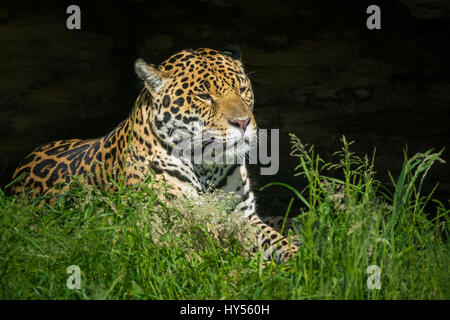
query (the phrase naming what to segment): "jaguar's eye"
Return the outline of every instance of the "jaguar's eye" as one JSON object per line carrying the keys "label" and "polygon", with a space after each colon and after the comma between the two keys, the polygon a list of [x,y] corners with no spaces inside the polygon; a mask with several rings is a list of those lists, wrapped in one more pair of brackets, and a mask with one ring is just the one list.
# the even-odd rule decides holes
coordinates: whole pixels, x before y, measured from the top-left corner
{"label": "jaguar's eye", "polygon": [[245,100],[247,97],[247,88],[243,87],[241,88],[240,89],[240,93],[241,97]]}
{"label": "jaguar's eye", "polygon": [[213,101],[212,97],[208,94],[200,94],[196,96],[199,98],[199,99],[211,102],[213,102]]}

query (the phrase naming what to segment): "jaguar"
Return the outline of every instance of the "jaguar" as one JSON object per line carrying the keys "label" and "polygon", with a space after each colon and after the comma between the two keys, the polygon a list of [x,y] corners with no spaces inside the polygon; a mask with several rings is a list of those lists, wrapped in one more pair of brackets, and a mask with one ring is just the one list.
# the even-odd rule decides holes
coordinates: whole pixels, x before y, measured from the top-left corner
{"label": "jaguar", "polygon": [[[237,209],[257,228],[256,248],[263,250],[264,257],[268,259],[273,257],[278,261],[285,261],[297,252],[298,244],[285,232],[281,233],[283,219],[279,217],[263,217],[257,213],[255,196],[250,185],[250,180],[245,161],[237,161],[240,155],[244,154],[244,159],[257,135],[257,126],[254,116],[254,94],[250,80],[245,72],[239,49],[231,46],[221,50],[205,48],[181,50],[158,65],[147,64],[142,58],[135,61],[135,72],[143,83],[143,88],[137,98],[129,116],[114,129],[103,137],[88,140],[76,139],[54,141],[38,147],[22,160],[13,175],[13,179],[18,179],[11,187],[13,194],[29,192],[33,198],[43,194],[52,194],[60,192],[60,184],[69,182],[76,176],[82,177],[87,185],[105,186],[111,178],[117,180],[122,176],[127,185],[141,184],[150,173],[154,174],[157,180],[165,181],[171,186],[170,193],[174,197],[185,196],[196,198],[203,192],[208,192],[213,188],[222,190],[227,193],[233,193],[242,199]],[[224,154],[233,160],[206,163],[193,161],[192,152],[179,152],[187,145],[184,141],[193,141],[191,147],[196,145],[203,149],[215,150],[211,145],[220,146],[227,145],[238,146],[230,151],[226,147]],[[209,140],[202,139],[207,132]]]}

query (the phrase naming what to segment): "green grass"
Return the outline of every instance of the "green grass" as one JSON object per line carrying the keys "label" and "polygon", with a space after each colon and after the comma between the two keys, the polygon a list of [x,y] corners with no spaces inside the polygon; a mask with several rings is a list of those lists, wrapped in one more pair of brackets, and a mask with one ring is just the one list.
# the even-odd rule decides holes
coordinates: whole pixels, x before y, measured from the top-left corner
{"label": "green grass", "polygon": [[[296,232],[302,244],[296,257],[282,264],[262,260],[260,255],[247,257],[254,230],[233,209],[235,200],[215,194],[202,197],[201,201],[183,200],[159,201],[166,191],[165,185],[155,184],[151,178],[139,188],[118,186],[120,191],[113,194],[73,183],[69,191],[57,197],[55,205],[36,206],[41,199],[31,200],[24,197],[6,197],[0,190],[0,299],[450,299],[449,254],[449,210],[436,200],[436,212],[425,212],[425,204],[432,201],[432,195],[422,195],[422,182],[432,164],[440,159],[440,153],[426,152],[405,160],[402,172],[394,179],[392,188],[385,188],[376,179],[372,159],[356,157],[349,149],[350,144],[343,138],[343,149],[337,153],[337,163],[325,163],[310,146],[305,145],[292,135],[293,156],[298,158],[299,185],[307,181],[307,187],[301,190],[281,183],[273,183],[265,188],[287,187],[304,205],[301,212],[292,212],[300,226]],[[82,276],[80,290],[68,290],[66,269],[71,265],[80,266]],[[369,289],[367,268],[372,265],[380,266],[380,289]],[[342,179],[330,178],[329,169],[341,172]],[[289,211],[290,205],[280,209]]]}

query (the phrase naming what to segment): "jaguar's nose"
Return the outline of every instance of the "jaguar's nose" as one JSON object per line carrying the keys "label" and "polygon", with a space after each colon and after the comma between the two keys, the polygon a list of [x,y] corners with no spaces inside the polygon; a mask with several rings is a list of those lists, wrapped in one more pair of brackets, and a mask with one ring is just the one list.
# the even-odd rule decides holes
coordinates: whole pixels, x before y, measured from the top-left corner
{"label": "jaguar's nose", "polygon": [[232,121],[230,121],[231,125],[236,126],[234,127],[241,128],[245,133],[245,131],[247,127],[250,122],[250,118],[249,117],[242,120],[243,119],[236,119]]}

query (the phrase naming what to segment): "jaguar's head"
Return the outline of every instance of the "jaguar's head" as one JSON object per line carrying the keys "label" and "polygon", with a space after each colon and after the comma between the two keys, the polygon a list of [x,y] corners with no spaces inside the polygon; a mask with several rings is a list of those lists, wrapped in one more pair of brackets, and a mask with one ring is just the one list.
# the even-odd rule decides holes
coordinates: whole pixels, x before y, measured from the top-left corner
{"label": "jaguar's head", "polygon": [[250,81],[244,71],[239,52],[236,48],[230,47],[222,51],[204,48],[193,50],[184,50],[173,55],[158,66],[149,65],[141,59],[137,60],[135,64],[136,73],[144,81],[146,89],[152,95],[153,105],[149,121],[154,134],[167,145],[173,148],[186,148],[190,141],[196,147],[213,149],[219,146],[227,147],[225,151],[227,156],[248,151],[251,143],[256,137],[256,124],[253,114],[254,97]]}

